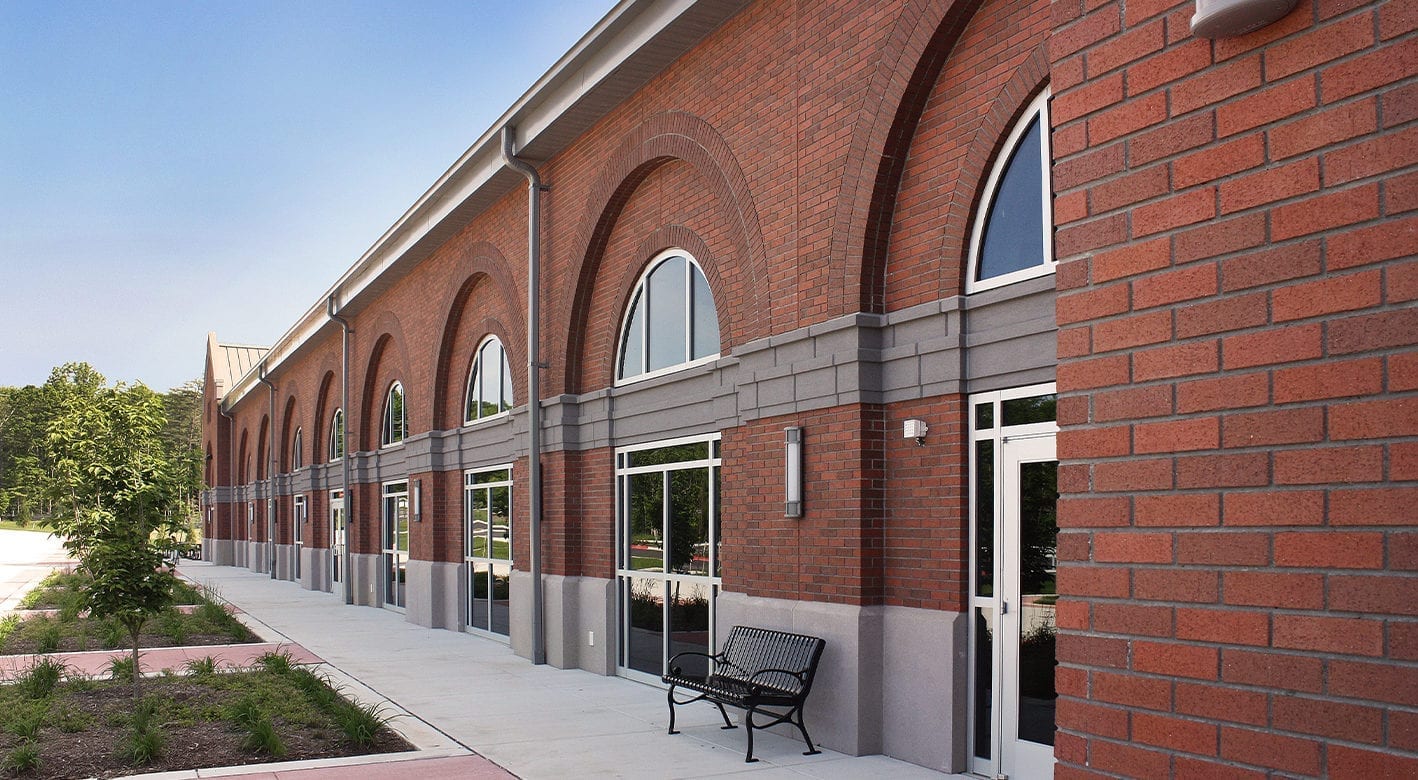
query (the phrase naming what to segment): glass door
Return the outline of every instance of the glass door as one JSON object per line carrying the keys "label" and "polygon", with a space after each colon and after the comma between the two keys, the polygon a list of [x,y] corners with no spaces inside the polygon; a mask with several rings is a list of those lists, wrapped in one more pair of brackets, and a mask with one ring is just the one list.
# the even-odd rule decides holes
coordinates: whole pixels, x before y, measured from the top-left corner
{"label": "glass door", "polygon": [[343,569],[346,541],[346,528],[344,498],[344,490],[332,490],[330,494],[330,522],[331,582],[341,587],[331,589],[339,593],[343,593]]}
{"label": "glass door", "polygon": [[1031,778],[1052,776],[1055,723],[1055,608],[1057,464],[1053,386],[1041,386],[972,396],[972,534],[971,721],[972,771],[991,777]]}
{"label": "glass door", "polygon": [[465,472],[464,504],[465,516],[465,562],[468,574],[468,601],[467,628],[496,635],[504,639],[510,635],[510,578],[512,566],[512,476],[511,465],[498,468]]}
{"label": "glass door", "polygon": [[300,581],[301,572],[304,530],[308,518],[306,497],[302,495],[294,497],[292,524],[293,557],[292,572],[292,580]]}
{"label": "glass door", "polygon": [[409,501],[408,482],[403,481],[384,485],[383,490],[384,505],[383,510],[383,563],[384,599],[385,607],[406,608],[406,581],[410,544],[409,525]]}

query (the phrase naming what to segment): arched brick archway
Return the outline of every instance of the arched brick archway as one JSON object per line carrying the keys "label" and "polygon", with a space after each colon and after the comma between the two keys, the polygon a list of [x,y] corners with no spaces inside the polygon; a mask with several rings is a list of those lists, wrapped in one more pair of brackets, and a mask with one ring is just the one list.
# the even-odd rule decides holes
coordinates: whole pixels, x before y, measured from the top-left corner
{"label": "arched brick archway", "polygon": [[[471,246],[466,276],[442,308],[445,313],[432,396],[433,430],[445,430],[462,425],[461,405],[464,386],[477,344],[486,335],[496,335],[507,349],[516,387],[526,387],[525,314],[520,291],[510,271],[510,264],[496,247],[484,241]],[[496,302],[495,311],[470,309],[476,290],[479,296],[488,290]],[[515,396],[525,401],[520,392]]]}

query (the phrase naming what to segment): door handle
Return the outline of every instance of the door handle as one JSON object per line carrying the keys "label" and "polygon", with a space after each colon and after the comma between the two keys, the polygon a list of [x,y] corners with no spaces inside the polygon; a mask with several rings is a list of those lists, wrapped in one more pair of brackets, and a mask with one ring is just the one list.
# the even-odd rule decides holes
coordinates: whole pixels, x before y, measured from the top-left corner
{"label": "door handle", "polygon": [[1001,615],[1007,615],[1009,612],[1009,602],[1005,600],[1001,600]]}

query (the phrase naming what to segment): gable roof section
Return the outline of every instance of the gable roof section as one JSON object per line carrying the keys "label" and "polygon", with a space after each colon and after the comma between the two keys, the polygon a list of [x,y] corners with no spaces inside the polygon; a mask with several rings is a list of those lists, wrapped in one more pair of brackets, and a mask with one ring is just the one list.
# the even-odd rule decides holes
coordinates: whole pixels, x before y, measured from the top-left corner
{"label": "gable roof section", "polygon": [[229,389],[243,377],[252,372],[268,352],[269,348],[256,346],[219,343],[216,339],[216,333],[208,333],[208,356],[212,366],[215,389],[213,396],[219,401],[223,399]]}

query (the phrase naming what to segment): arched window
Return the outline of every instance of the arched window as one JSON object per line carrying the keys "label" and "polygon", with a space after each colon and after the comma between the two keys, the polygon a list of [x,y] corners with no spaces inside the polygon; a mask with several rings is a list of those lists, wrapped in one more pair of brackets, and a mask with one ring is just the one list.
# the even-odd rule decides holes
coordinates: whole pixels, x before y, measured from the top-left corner
{"label": "arched window", "polygon": [[502,414],[510,409],[514,402],[511,372],[505,349],[496,336],[486,338],[478,348],[468,380],[465,408],[465,424]]}
{"label": "arched window", "polygon": [[301,428],[298,426],[292,438],[291,461],[291,470],[296,471],[303,468],[303,434]]}
{"label": "arched window", "polygon": [[656,375],[717,358],[720,350],[718,319],[711,291],[703,272],[693,258],[679,250],[670,250],[657,257],[637,284],[622,328],[617,379],[626,380]]}
{"label": "arched window", "polygon": [[344,429],[344,415],[342,409],[336,409],[332,417],[328,445],[328,460],[333,462],[343,458],[345,450]]}
{"label": "arched window", "polygon": [[1050,189],[1048,173],[1050,169],[1048,95],[1047,90],[1033,101],[1009,135],[991,170],[972,229],[967,292],[976,292],[1052,273],[1054,269],[1051,241],[1052,222]]}
{"label": "arched window", "polygon": [[388,446],[401,443],[407,435],[407,423],[405,409],[405,394],[401,382],[395,381],[390,387],[386,397],[383,418],[384,422],[381,437],[381,446]]}

